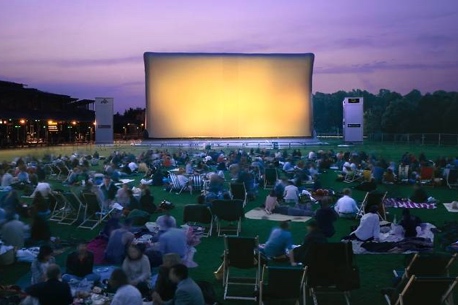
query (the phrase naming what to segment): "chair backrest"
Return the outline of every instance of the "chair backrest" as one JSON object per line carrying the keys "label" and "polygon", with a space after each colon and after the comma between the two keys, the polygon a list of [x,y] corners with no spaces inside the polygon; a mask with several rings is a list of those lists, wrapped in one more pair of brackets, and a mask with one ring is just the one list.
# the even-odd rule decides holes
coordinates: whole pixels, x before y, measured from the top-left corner
{"label": "chair backrest", "polygon": [[176,189],[180,189],[181,187],[179,182],[178,179],[177,175],[175,173],[169,172],[169,176],[170,180],[171,183],[173,188]]}
{"label": "chair backrest", "polygon": [[212,202],[211,208],[211,212],[219,219],[227,221],[238,221],[244,214],[243,201],[239,200],[216,200]]}
{"label": "chair backrest", "polygon": [[183,221],[184,223],[193,222],[199,223],[208,224],[212,222],[212,214],[210,210],[206,205],[196,204],[189,204],[184,207],[183,217]]}
{"label": "chair backrest", "polygon": [[203,186],[203,179],[202,175],[198,174],[194,174],[190,179],[192,180],[192,186],[194,190],[202,190]]}
{"label": "chair backrest", "polygon": [[403,165],[405,166],[399,165],[398,172],[399,179],[408,179],[409,177],[409,165]]}
{"label": "chair backrest", "polygon": [[89,192],[84,192],[83,194],[82,192],[82,197],[87,206],[88,212],[93,213],[99,212],[101,211],[101,207],[96,194]]}
{"label": "chair backrest", "polygon": [[374,205],[376,205],[380,207],[383,206],[383,201],[386,195],[386,192],[384,193],[376,191],[371,191],[373,192],[368,192],[366,196],[365,211],[367,214],[368,212],[370,207]]}
{"label": "chair backrest", "polygon": [[255,268],[254,257],[255,253],[258,249],[258,237],[246,237],[228,236],[224,236],[225,250],[225,260],[230,266],[238,268],[245,269]]}
{"label": "chair backrest", "polygon": [[244,184],[242,183],[231,183],[230,186],[230,191],[233,197],[233,199],[236,199],[245,201],[246,197],[246,189]]}
{"label": "chair backrest", "polygon": [[63,194],[66,200],[72,208],[72,209],[77,210],[79,210],[82,205],[81,201],[78,198],[73,192],[64,192]]}
{"label": "chair backrest", "polygon": [[345,279],[343,272],[345,271],[346,267],[351,267],[353,263],[353,252],[351,243],[336,242],[338,243],[317,243],[312,245],[307,253],[306,262],[308,267],[307,274],[308,287],[315,287],[320,286],[327,287],[341,284]]}
{"label": "chair backrest", "polygon": [[410,277],[411,275],[420,276],[448,276],[448,269],[455,259],[456,255],[445,254],[431,253],[425,253],[421,254],[415,254],[407,265],[406,268],[406,275]]}
{"label": "chair backrest", "polygon": [[450,169],[447,175],[447,183],[450,184],[457,184],[458,182],[458,169]]}
{"label": "chair backrest", "polygon": [[418,277],[412,276],[402,291],[396,304],[411,305],[425,304],[432,305],[439,305],[443,304],[444,297],[447,297],[458,281],[458,278],[448,277]]}
{"label": "chair backrest", "polygon": [[278,178],[277,170],[274,168],[266,168],[264,174],[266,183],[270,185],[274,185],[276,182]]}
{"label": "chair backrest", "polygon": [[306,270],[304,268],[292,267],[266,267],[265,269],[268,275],[267,278],[267,284],[265,287],[265,291],[269,298],[278,299],[298,299],[301,295],[305,279],[305,274]]}

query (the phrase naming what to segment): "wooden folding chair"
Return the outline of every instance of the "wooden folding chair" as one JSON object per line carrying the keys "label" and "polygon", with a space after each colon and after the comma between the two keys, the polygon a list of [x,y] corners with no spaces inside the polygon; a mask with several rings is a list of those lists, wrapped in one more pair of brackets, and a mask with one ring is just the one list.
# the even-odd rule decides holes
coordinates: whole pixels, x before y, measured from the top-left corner
{"label": "wooden folding chair", "polygon": [[416,305],[420,304],[437,305],[454,305],[452,293],[458,282],[458,277],[418,277],[413,275],[407,280],[405,280],[401,283],[399,288],[392,291],[392,295],[384,294],[385,299],[388,305]]}
{"label": "wooden folding chair", "polygon": [[356,215],[356,219],[357,218],[361,217],[368,212],[369,208],[373,205],[377,205],[378,207],[378,214],[380,218],[383,222],[387,220],[386,214],[386,210],[384,205],[384,201],[386,197],[387,193],[388,192],[382,193],[375,191],[371,191],[373,192],[367,192],[361,205]]}

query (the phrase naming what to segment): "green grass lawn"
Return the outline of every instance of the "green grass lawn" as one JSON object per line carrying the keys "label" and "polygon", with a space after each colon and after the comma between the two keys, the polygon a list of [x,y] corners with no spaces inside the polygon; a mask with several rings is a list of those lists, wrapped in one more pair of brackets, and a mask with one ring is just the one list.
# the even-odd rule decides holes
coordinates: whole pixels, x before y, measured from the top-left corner
{"label": "green grass lawn", "polygon": [[[352,293],[352,304],[357,305],[369,304],[373,305],[386,304],[379,291],[383,287],[390,286],[392,279],[392,270],[403,265],[403,255],[387,255],[357,255],[355,259],[361,273],[361,288]],[[215,283],[215,289],[222,300],[222,284],[213,279],[213,272],[221,263],[220,256],[224,247],[222,238],[211,237],[203,239],[201,244],[197,248],[195,260],[200,266],[191,270],[191,276],[196,279],[205,280]],[[366,144],[352,149],[364,150],[369,153],[374,153],[388,160],[398,160],[401,154],[407,151],[415,153],[424,152],[428,158],[433,159],[439,156],[453,156],[458,155],[458,150],[455,146],[446,148],[421,146]],[[80,152],[92,153],[96,148],[101,155],[108,154],[113,149],[139,152],[148,148],[124,146],[115,148],[85,147],[67,147],[0,151],[0,160],[10,160],[15,156],[28,154],[40,156],[46,153],[61,154],[67,154],[76,150]],[[165,199],[174,203],[176,207],[171,213],[181,223],[184,205],[196,203],[196,197],[189,194],[169,194],[159,187],[151,187],[152,192],[157,202]],[[242,236],[259,236],[261,242],[265,242],[272,228],[277,224],[266,220],[253,220],[247,219],[243,221]],[[446,221],[457,220],[457,216],[447,212],[445,208],[439,204],[437,209],[429,210],[417,209],[411,211],[425,222],[430,222],[438,226]],[[100,228],[97,228],[93,231],[78,229],[69,226],[57,225],[53,223],[51,228],[54,236],[58,236],[63,239],[74,237],[88,240],[94,237]],[[28,264],[19,263],[11,266],[0,266],[0,284],[16,282],[28,272],[29,268]],[[448,202],[458,199],[458,192],[444,187],[438,188],[428,188],[426,192],[443,202]],[[390,197],[408,197],[411,192],[411,187],[402,185],[382,185],[379,190],[387,190]],[[349,220],[339,219],[335,224],[337,232],[331,241],[338,241],[343,236],[348,235],[351,225],[357,225],[357,220]],[[335,181],[336,175],[332,170],[322,174],[323,186],[336,190],[340,190],[349,185]],[[292,231],[295,243],[301,243],[305,233],[305,225],[301,223],[292,223]],[[261,205],[268,191],[261,190],[256,200],[247,204],[246,211]],[[344,304],[344,300],[339,297],[324,297],[319,304]],[[401,210],[389,209],[389,217],[396,215],[399,220]],[[364,192],[355,191],[354,196],[359,200],[363,200]],[[223,304],[252,304],[252,302],[228,301]],[[65,255],[57,256],[58,263],[64,265]],[[453,274],[458,275],[458,267],[453,266]],[[336,145],[330,145],[329,148],[340,150]],[[328,149],[326,146],[314,149]],[[136,176],[138,181],[141,176]],[[153,219],[158,216],[154,214]]]}

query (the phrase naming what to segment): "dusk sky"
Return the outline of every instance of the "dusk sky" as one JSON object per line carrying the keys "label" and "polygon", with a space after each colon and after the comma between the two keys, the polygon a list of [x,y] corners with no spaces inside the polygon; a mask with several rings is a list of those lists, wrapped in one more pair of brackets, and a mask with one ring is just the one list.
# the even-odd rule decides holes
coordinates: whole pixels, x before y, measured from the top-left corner
{"label": "dusk sky", "polygon": [[145,98],[143,52],[147,51],[156,52],[205,52],[288,53],[315,52],[313,91],[334,92],[338,90],[364,89],[376,93],[381,87],[405,93],[415,88],[425,93],[437,90],[458,91],[458,0],[392,0],[378,1],[356,0],[283,0],[237,0],[223,1],[207,0],[177,1],[173,0],[153,1],[80,1],[44,0],[10,1],[0,1],[0,79],[23,83],[42,90],[83,98],[106,96],[115,98],[115,110],[121,111],[128,107],[145,107]]}

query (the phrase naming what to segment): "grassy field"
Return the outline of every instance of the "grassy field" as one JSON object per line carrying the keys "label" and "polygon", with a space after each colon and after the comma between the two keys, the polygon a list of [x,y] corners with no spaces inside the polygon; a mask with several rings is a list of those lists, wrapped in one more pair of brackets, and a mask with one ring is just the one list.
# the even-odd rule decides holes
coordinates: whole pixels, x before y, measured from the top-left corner
{"label": "grassy field", "polygon": [[[356,255],[356,262],[360,269],[362,287],[352,294],[352,304],[357,305],[371,304],[372,305],[385,304],[380,292],[381,287],[390,286],[392,279],[392,270],[403,265],[403,255],[390,255]],[[212,237],[203,240],[197,248],[195,260],[200,266],[191,271],[192,278],[209,281],[215,284],[218,295],[222,297],[222,288],[221,283],[214,280],[213,271],[221,264],[220,255],[223,250],[223,239],[216,237]],[[398,160],[405,151],[416,153],[424,152],[428,158],[433,159],[440,156],[453,156],[458,155],[457,147],[439,147],[368,144],[348,149],[358,149],[383,157],[388,160]],[[112,149],[139,152],[148,148],[125,146],[113,148],[103,148],[92,146],[83,147],[65,147],[0,151],[0,160],[9,160],[19,155],[34,155],[40,158],[44,153],[57,154],[68,154],[75,151],[82,153],[91,153],[97,149],[101,155],[109,154]],[[158,202],[165,199],[174,203],[177,207],[171,213],[181,223],[184,204],[196,203],[196,197],[188,194],[169,194],[159,187],[151,187],[152,192]],[[245,219],[242,226],[242,236],[259,236],[261,242],[265,242],[271,229],[276,223],[265,220],[253,220]],[[447,212],[445,208],[439,204],[436,210],[411,210],[414,214],[419,216],[422,220],[439,226],[446,221],[456,220],[457,216]],[[92,239],[98,232],[99,227],[93,231],[77,229],[73,227],[52,224],[53,235],[66,239],[73,237],[84,239]],[[29,271],[29,264],[16,264],[11,266],[0,267],[0,283],[15,283]],[[428,188],[426,192],[443,202],[448,202],[458,199],[458,192],[444,187],[438,188]],[[390,197],[408,197],[411,192],[411,187],[402,185],[382,185],[379,190],[387,190]],[[358,224],[356,220],[349,220],[339,219],[336,223],[337,234],[331,239],[336,242],[343,236],[348,234],[350,226]],[[335,181],[336,175],[332,170],[322,174],[322,182],[325,187],[340,190],[348,185]],[[295,242],[300,243],[305,235],[305,225],[301,223],[293,223],[292,231]],[[247,204],[247,211],[262,204],[267,192],[261,189],[256,200]],[[320,300],[320,304],[344,304],[344,300],[339,297],[326,297]],[[400,216],[400,210],[388,209],[391,218],[395,215]],[[354,196],[359,200],[363,200],[364,192],[355,191]],[[342,150],[335,145],[331,145],[314,149],[328,149]],[[223,304],[252,304],[252,302],[245,302],[239,301],[231,302],[227,301]],[[62,265],[66,255],[61,255],[56,258]],[[454,265],[453,274],[458,275],[458,268]],[[63,185],[58,185],[60,189]],[[139,180],[140,176],[135,177]]]}

